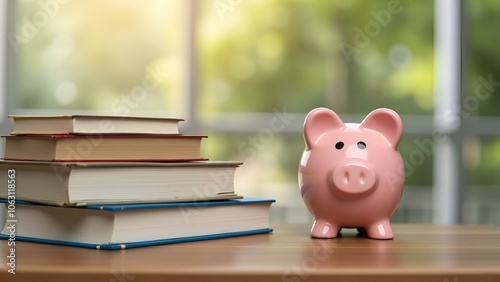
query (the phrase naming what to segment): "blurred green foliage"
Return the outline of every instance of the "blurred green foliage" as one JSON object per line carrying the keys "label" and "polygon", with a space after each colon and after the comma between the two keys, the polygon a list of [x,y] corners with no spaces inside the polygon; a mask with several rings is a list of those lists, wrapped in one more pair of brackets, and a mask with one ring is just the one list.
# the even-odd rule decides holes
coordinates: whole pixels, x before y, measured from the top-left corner
{"label": "blurred green foliage", "polygon": [[[181,112],[183,83],[185,30],[183,26],[183,18],[179,11],[183,6],[172,1],[155,0],[139,1],[69,1],[65,5],[53,0],[41,1],[17,1],[16,31],[10,42],[17,50],[17,68],[19,72],[16,83],[16,107],[27,109],[63,110],[86,110],[104,112],[111,114],[127,114],[140,111],[162,111]],[[144,79],[152,72],[160,73],[146,86],[154,85],[146,89]]]}
{"label": "blurred green foliage", "polygon": [[[202,1],[199,24],[201,71],[201,97],[200,110],[207,112],[233,111],[256,112],[269,112],[274,108],[281,108],[284,104],[292,112],[306,112],[314,107],[327,106],[341,113],[366,113],[378,107],[393,107],[403,114],[432,114],[433,93],[433,1],[303,1],[299,0],[275,1],[222,1]],[[229,5],[220,7],[214,6],[217,2]],[[240,3],[230,7],[231,2]]]}
{"label": "blurred green foliage", "polygon": [[[329,107],[342,114],[365,114],[378,107],[393,108],[402,115],[432,115],[434,102],[434,2],[430,0],[314,0],[201,0],[195,1],[196,51],[199,61],[196,85],[198,90],[196,104],[200,118],[210,120],[225,112],[269,112],[286,107],[288,112],[306,113],[314,107]],[[38,0],[17,1],[17,34],[26,40],[17,44],[16,108],[23,109],[70,112],[82,110],[110,114],[132,114],[137,113],[182,115],[188,99],[185,95],[187,36],[186,1],[149,0],[97,1],[75,0],[48,11]],[[204,146],[205,154],[212,159],[238,159],[247,162],[244,181],[262,183],[294,183],[300,155],[304,146],[301,133],[275,133],[271,142],[254,154],[243,153],[239,146],[255,133],[205,132],[211,136]],[[480,82],[478,78],[492,75],[494,81],[500,81],[500,38],[496,35],[500,22],[500,2],[492,0],[465,1],[465,39],[464,43],[466,94],[473,96]],[[464,148],[470,184],[500,184],[500,139],[469,138]],[[422,149],[417,144],[431,138],[425,136],[404,136],[400,149],[407,167],[407,185],[432,185],[432,151],[426,153],[422,161],[412,161],[412,153]],[[499,116],[500,96],[497,91],[466,112],[471,116]],[[155,71],[162,74],[155,86],[138,93],[146,87],[144,80]],[[46,23],[39,17],[45,13]]]}
{"label": "blurred green foliage", "polygon": [[466,96],[478,96],[477,87],[481,84],[480,77],[486,78],[492,75],[492,80],[497,83],[496,87],[486,100],[479,99],[477,105],[468,106],[468,113],[473,116],[500,116],[500,112],[498,108],[500,104],[500,64],[500,51],[498,47],[500,44],[500,38],[498,35],[498,27],[500,24],[500,2],[492,0],[481,0],[479,1],[464,1],[467,12],[465,22],[466,35],[465,40],[466,44],[465,49],[466,54],[465,58],[466,66],[465,73],[467,80]]}

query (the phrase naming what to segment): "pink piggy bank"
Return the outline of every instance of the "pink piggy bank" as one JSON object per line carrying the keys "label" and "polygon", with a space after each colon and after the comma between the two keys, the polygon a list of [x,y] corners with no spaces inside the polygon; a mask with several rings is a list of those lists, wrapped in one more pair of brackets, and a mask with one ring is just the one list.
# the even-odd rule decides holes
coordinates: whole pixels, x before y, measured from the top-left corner
{"label": "pink piggy bank", "polygon": [[402,157],[397,149],[402,133],[402,121],[397,113],[389,109],[375,109],[359,124],[343,122],[334,111],[324,108],[318,108],[311,111],[306,117],[303,130],[306,147],[300,162],[299,173],[299,185],[304,202],[315,219],[311,231],[311,236],[315,238],[335,238],[342,228],[357,228],[361,232],[365,231],[369,238],[378,239],[393,239],[393,233],[390,223],[390,217],[401,200],[404,183],[404,171]]}

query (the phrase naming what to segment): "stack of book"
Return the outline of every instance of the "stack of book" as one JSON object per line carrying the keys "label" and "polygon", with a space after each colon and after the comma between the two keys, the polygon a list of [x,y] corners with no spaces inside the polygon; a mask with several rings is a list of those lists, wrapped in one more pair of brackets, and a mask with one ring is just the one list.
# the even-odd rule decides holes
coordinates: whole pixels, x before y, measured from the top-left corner
{"label": "stack of book", "polygon": [[272,199],[245,198],[235,193],[234,184],[235,170],[243,163],[230,161],[211,161],[201,156],[201,142],[206,136],[180,134],[178,125],[181,119],[161,118],[71,115],[67,116],[10,116],[14,121],[14,131],[5,137],[5,156],[0,162],[0,179],[8,179],[0,182],[0,202],[5,203],[7,223],[0,234],[0,238],[46,243],[103,249],[119,249],[271,232],[269,225],[269,212]]}

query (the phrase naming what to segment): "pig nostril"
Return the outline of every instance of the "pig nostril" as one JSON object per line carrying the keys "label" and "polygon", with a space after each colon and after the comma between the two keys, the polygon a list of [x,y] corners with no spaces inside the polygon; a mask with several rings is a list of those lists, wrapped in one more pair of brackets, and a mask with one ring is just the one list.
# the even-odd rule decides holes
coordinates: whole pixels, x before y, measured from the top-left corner
{"label": "pig nostril", "polygon": [[346,171],[344,177],[345,175],[344,180],[344,184],[348,184],[349,182],[349,175],[348,171]]}
{"label": "pig nostril", "polygon": [[357,143],[358,148],[361,149],[365,149],[366,147],[366,143],[362,141],[361,141]]}

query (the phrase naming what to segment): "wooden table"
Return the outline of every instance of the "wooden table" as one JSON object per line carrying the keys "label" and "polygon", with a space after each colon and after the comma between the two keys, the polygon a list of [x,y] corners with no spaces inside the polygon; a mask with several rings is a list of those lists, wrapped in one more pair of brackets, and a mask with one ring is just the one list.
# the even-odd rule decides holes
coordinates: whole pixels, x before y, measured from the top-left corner
{"label": "wooden table", "polygon": [[7,272],[7,241],[1,240],[0,245],[0,281],[72,281],[104,281],[108,282],[145,281],[283,281],[287,282],[314,281],[401,281],[406,282],[417,281],[455,282],[474,281],[500,281],[500,228],[492,226],[442,226],[420,225],[394,225],[395,239],[383,241],[357,237],[357,233],[344,231],[342,238],[326,240],[310,239],[308,234],[309,226],[299,225],[274,226],[274,233],[216,240],[150,247],[117,251],[104,251],[20,242],[16,243],[16,275]]}

